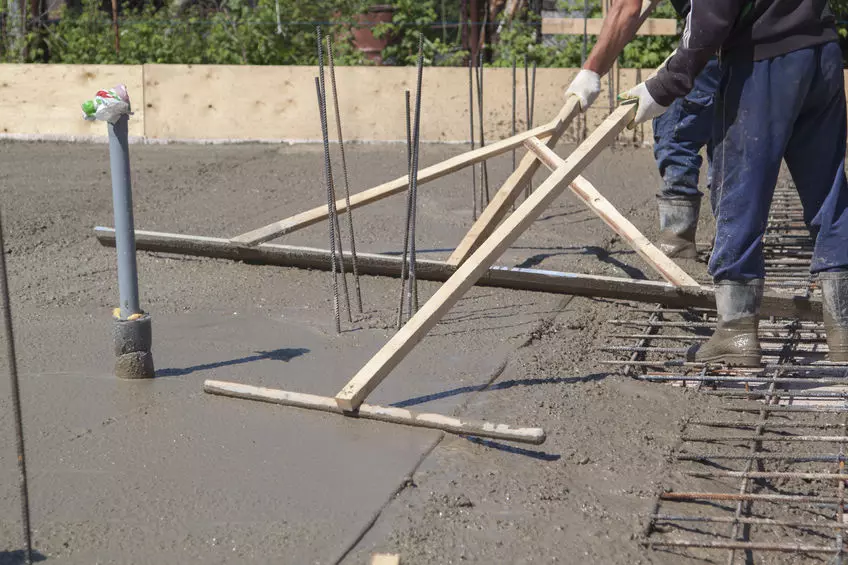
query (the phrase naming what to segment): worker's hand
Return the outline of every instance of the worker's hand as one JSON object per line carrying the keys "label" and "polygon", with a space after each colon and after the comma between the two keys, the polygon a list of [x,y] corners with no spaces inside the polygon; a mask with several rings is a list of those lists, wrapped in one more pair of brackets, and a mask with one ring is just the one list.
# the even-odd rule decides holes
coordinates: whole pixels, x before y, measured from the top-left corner
{"label": "worker's hand", "polygon": [[579,98],[581,111],[584,112],[588,109],[598,96],[601,88],[600,83],[600,75],[593,71],[586,69],[581,69],[577,75],[565,92],[566,100],[570,95],[574,95]]}
{"label": "worker's hand", "polygon": [[637,106],[636,114],[634,119],[629,126],[631,128],[637,125],[662,115],[668,108],[668,106],[663,106],[654,100],[647,88],[644,82],[639,84],[625,93],[619,96],[619,100],[623,102],[635,102]]}

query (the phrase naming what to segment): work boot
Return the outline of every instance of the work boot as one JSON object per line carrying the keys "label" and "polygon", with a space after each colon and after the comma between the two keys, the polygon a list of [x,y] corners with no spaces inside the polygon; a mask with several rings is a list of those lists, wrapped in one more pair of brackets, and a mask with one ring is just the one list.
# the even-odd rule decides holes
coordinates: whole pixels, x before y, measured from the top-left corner
{"label": "work boot", "polygon": [[828,359],[833,362],[842,363],[848,362],[848,271],[839,271],[837,272],[825,272],[819,273],[818,278],[821,286],[823,301],[824,324],[829,352]]}
{"label": "work boot", "polygon": [[687,355],[687,360],[702,363],[724,363],[731,366],[760,367],[762,353],[758,336],[759,311],[763,293],[764,279],[755,279],[750,281],[721,281],[716,284],[715,293],[718,316],[718,325],[713,335],[705,344],[692,346]]}
{"label": "work boot", "polygon": [[700,197],[690,198],[671,198],[661,196],[657,197],[661,233],[657,241],[657,247],[670,258],[678,258],[693,259],[697,257],[695,238],[699,215],[701,201]]}

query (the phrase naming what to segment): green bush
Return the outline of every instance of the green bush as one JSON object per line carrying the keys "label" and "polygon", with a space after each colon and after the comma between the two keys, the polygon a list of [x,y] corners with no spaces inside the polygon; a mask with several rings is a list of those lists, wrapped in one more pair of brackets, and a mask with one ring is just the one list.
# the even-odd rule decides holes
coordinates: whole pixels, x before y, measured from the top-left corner
{"label": "green bush", "polygon": [[[156,9],[151,5],[139,10],[124,8],[120,21],[120,51],[116,53],[111,17],[101,10],[99,0],[83,0],[81,11],[64,10],[58,23],[47,28],[46,43],[50,62],[61,63],[141,64],[146,63],[293,65],[315,64],[317,60],[314,25],[300,22],[321,21],[329,7],[327,2],[303,2],[296,0],[279,0],[281,14],[286,14],[286,19],[298,23],[282,25],[278,31],[276,25],[276,6],[274,0],[259,0],[253,8],[241,0],[226,0],[212,11],[195,5],[179,13],[166,8]],[[348,26],[336,25],[322,30],[334,38],[334,54],[338,65],[362,63],[362,57],[352,46]],[[334,11],[340,9],[337,2]]]}

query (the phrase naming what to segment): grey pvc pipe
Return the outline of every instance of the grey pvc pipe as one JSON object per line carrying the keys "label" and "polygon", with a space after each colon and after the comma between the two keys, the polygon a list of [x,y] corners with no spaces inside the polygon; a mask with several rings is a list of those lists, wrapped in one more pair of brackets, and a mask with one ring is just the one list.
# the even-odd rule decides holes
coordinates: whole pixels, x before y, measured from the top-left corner
{"label": "grey pvc pipe", "polygon": [[108,123],[109,145],[116,243],[121,319],[125,319],[134,314],[141,313],[139,298],[132,197],[128,141],[128,116],[124,115],[119,118],[115,124]]}

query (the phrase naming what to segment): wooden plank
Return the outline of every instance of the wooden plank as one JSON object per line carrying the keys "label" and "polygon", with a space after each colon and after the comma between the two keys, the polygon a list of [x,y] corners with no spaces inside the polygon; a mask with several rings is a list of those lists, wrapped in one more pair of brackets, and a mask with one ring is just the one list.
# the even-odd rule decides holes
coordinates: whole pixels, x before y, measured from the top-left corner
{"label": "wooden plank", "polygon": [[[469,257],[479,243],[488,237],[532,178],[539,166],[538,160],[532,153],[528,153],[522,159],[518,166],[502,185],[459,244],[449,258],[448,263],[454,265],[459,265]],[[549,147],[555,146],[571,122],[580,112],[578,98],[572,96],[566,101],[555,121],[559,126],[551,135],[547,142]]]}
{"label": "wooden plank", "polygon": [[[480,148],[462,154],[423,169],[418,174],[418,185],[426,183],[498,155],[520,146],[527,138],[551,136],[561,124],[555,121]],[[323,205],[237,236],[231,239],[233,243],[249,247],[301,229],[324,220],[328,217],[329,206]],[[394,180],[363,191],[351,196],[351,208],[355,209],[365,205],[405,191],[408,186],[408,174]],[[345,199],[341,199],[336,202],[337,211],[342,212],[347,210]]]}
{"label": "wooden plank", "polygon": [[[476,285],[518,290],[603,298],[660,304],[674,308],[692,307],[715,308],[714,292],[711,288],[677,287],[662,282],[544,270],[492,266]],[[268,244],[246,249],[235,247],[227,239],[149,231],[136,231],[136,242],[138,250],[234,260],[258,264],[325,270],[330,269],[330,252],[324,249]],[[764,316],[776,316],[815,321],[822,321],[821,300],[767,292],[764,297],[761,311]],[[358,255],[361,273],[370,275],[400,277],[402,262],[401,256],[369,253],[362,253]],[[446,282],[457,268],[444,262],[418,259],[416,275],[422,280]],[[94,230],[98,241],[105,246],[115,246],[114,229],[99,227]]]}
{"label": "wooden plank", "polygon": [[[542,35],[584,35],[584,18],[542,18]],[[674,36],[678,35],[676,19],[667,18],[650,18],[645,20],[637,32],[636,36]],[[586,34],[595,36],[600,35],[604,18],[587,18],[586,23]]]}
{"label": "wooden plank", "polygon": [[371,564],[369,565],[400,565],[400,556],[396,554],[383,554],[381,553],[372,555]]}
{"label": "wooden plank", "polygon": [[344,410],[355,410],[373,390],[443,316],[533,222],[594,158],[612,142],[634,117],[636,109],[634,105],[624,105],[615,110],[568,158],[565,165],[560,167],[525,200],[521,205],[479,248],[421,308],[350,381],[335,397],[339,405]]}
{"label": "wooden plank", "polygon": [[[455,434],[466,435],[538,445],[544,442],[546,437],[544,430],[540,428],[524,428],[475,420],[469,420],[432,413],[420,413],[401,408],[361,404],[356,412],[350,412],[345,415],[416,427],[435,429]],[[343,413],[336,403],[334,398],[215,380],[205,380],[203,390],[207,393],[266,402],[339,414]]]}
{"label": "wooden plank", "polygon": [[[676,286],[700,286],[697,282],[651,242],[625,217],[585,178],[578,176],[568,187],[579,198],[602,220],[620,236],[661,276],[670,283]],[[535,139],[525,141],[525,146],[532,152],[552,171],[565,165],[565,161],[546,145]]]}

